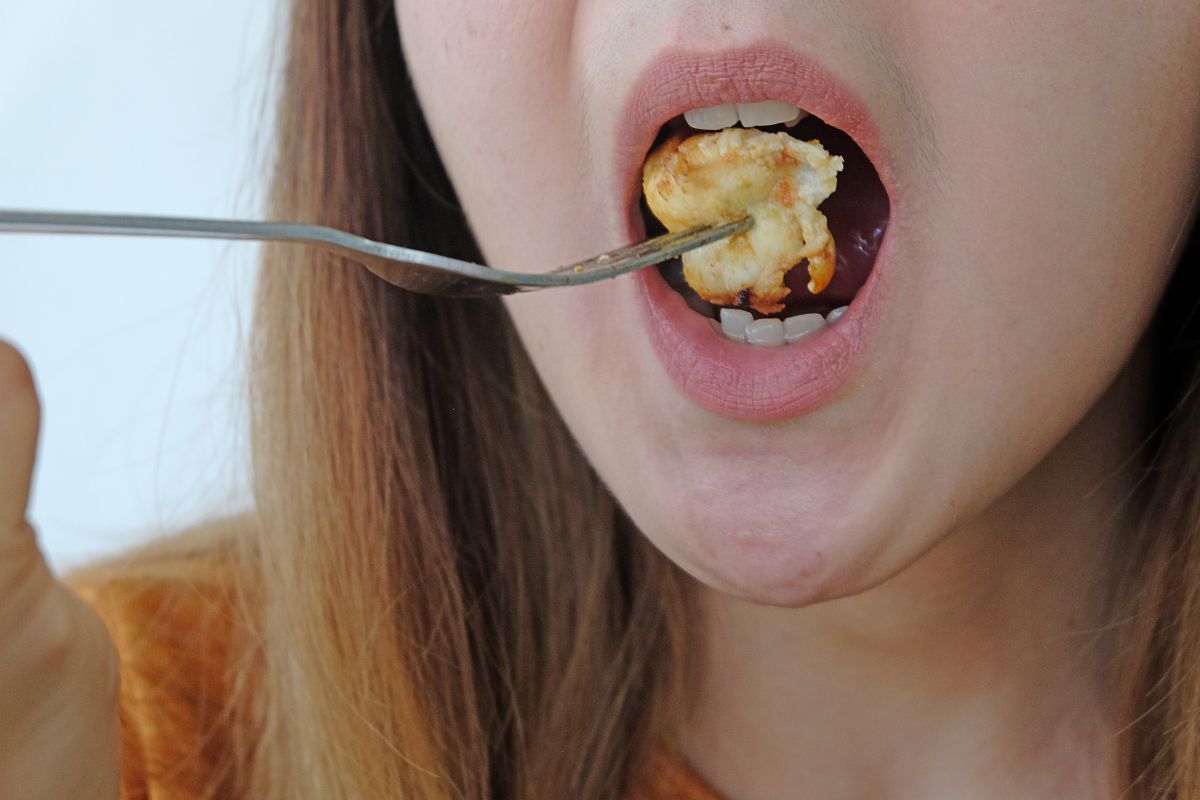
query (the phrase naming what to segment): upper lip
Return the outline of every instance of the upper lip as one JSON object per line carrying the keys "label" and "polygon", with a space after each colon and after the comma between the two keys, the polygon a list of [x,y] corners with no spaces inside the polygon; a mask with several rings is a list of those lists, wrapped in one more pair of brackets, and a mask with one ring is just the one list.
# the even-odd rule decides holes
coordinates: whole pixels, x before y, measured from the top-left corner
{"label": "upper lip", "polygon": [[619,200],[626,213],[629,236],[640,239],[643,224],[638,209],[641,167],[659,130],[666,122],[690,109],[735,102],[747,103],[773,99],[792,103],[851,136],[872,162],[889,196],[896,200],[890,180],[891,172],[879,131],[860,96],[815,61],[778,42],[766,41],[757,45],[717,51],[700,52],[677,48],[665,50],[650,62],[632,86],[618,121],[614,162],[622,194]]}

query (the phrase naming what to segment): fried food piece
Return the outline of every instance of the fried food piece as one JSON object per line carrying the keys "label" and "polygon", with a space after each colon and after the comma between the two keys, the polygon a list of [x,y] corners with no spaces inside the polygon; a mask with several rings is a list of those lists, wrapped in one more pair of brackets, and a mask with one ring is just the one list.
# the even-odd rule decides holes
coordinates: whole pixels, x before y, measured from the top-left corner
{"label": "fried food piece", "polygon": [[754,129],[733,128],[666,141],[650,155],[643,169],[643,189],[649,208],[671,233],[699,226],[733,221],[749,214],[756,222],[750,230],[685,253],[682,257],[685,281],[704,299],[718,305],[748,305],[765,315],[782,311],[789,289],[783,284],[784,275],[793,267],[807,260],[809,277],[808,290],[814,294],[821,292],[832,278],[836,260],[835,245],[825,217],[816,207],[836,190],[836,179],[843,166],[843,158],[830,155],[818,141],[803,142],[783,133],[769,133]]}

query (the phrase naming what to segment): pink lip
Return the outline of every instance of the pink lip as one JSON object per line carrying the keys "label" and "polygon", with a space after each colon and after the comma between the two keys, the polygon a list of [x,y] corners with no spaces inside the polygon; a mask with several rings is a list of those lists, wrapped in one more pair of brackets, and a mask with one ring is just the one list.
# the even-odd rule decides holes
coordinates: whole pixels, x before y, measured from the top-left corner
{"label": "pink lip", "polygon": [[[769,420],[801,415],[831,400],[860,368],[881,315],[891,237],[885,237],[874,268],[843,318],[822,332],[799,343],[778,348],[759,348],[732,342],[714,333],[708,321],[688,308],[680,295],[670,289],[655,268],[635,273],[643,320],[658,357],[670,377],[695,403],[720,414],[747,420]],[[644,237],[644,226],[638,211],[641,165],[662,124],[690,109],[727,103],[777,99],[796,104],[850,135],[873,162],[890,197],[892,221],[896,220],[898,199],[889,178],[891,172],[878,132],[863,103],[822,68],[786,47],[767,42],[761,46],[707,53],[668,50],[646,67],[626,104],[617,135],[616,167],[619,175],[628,176],[620,201],[629,212],[626,231],[633,241]]]}

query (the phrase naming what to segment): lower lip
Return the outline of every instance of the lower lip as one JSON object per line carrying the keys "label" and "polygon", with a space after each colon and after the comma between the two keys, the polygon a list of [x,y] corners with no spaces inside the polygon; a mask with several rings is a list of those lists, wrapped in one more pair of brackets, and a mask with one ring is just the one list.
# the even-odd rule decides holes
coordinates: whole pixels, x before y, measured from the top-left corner
{"label": "lower lip", "polygon": [[689,398],[702,407],[725,416],[752,421],[767,421],[803,415],[833,400],[862,368],[879,321],[886,286],[881,276],[886,270],[890,238],[885,236],[873,269],[842,318],[813,336],[782,347],[760,347],[730,340],[715,331],[709,319],[688,308],[682,296],[669,287],[656,268],[643,269],[634,275],[646,329],[659,359],[669,376]]}

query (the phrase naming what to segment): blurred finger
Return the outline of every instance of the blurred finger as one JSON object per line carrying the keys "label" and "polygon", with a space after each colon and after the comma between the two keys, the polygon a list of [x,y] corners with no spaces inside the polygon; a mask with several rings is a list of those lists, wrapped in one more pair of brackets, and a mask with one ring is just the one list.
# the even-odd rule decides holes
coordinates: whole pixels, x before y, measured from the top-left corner
{"label": "blurred finger", "polygon": [[17,529],[24,529],[36,453],[40,413],[38,400],[32,374],[26,361],[12,345],[0,339],[0,536],[9,535]]}

